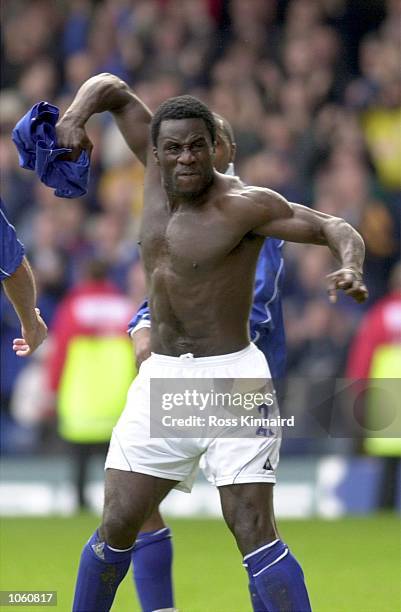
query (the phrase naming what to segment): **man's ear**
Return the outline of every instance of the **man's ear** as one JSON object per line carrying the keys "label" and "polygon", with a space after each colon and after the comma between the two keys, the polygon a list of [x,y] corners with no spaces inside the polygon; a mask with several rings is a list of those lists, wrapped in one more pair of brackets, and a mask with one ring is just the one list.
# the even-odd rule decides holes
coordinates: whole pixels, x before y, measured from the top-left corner
{"label": "man's ear", "polygon": [[237,146],[235,142],[231,144],[231,157],[230,161],[233,162],[235,161]]}
{"label": "man's ear", "polygon": [[160,164],[157,148],[155,147],[153,147],[153,153],[155,161],[157,165],[161,165]]}

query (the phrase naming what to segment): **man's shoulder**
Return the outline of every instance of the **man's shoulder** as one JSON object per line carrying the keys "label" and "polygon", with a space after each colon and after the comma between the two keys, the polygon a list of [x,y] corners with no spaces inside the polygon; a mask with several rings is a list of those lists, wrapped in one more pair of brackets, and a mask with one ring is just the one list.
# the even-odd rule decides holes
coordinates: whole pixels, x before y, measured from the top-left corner
{"label": "man's shoulder", "polygon": [[244,185],[243,196],[247,198],[252,204],[260,206],[270,206],[278,204],[283,204],[287,203],[286,199],[282,195],[275,191],[266,187],[252,186],[248,186]]}
{"label": "man's shoulder", "polygon": [[225,177],[225,195],[224,202],[226,206],[229,206],[231,211],[246,215],[251,220],[258,221],[260,217],[265,218],[267,215],[272,217],[281,216],[287,212],[289,205],[285,198],[273,190],[263,187],[246,185],[237,177]]}
{"label": "man's shoulder", "polygon": [[237,176],[218,175],[224,182],[224,186],[227,196],[234,198],[238,198],[239,202],[244,204],[261,205],[270,205],[276,202],[286,202],[285,198],[275,191],[265,187],[247,185]]}

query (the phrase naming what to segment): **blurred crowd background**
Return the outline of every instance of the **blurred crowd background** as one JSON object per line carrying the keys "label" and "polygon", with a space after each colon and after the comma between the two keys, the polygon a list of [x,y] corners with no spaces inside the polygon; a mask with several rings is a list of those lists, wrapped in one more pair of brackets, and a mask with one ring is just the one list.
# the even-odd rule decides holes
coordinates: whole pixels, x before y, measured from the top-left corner
{"label": "blurred crowd background", "polygon": [[[371,298],[361,307],[344,297],[334,306],[327,301],[325,277],[336,265],[326,248],[286,245],[284,303],[289,355],[289,376],[343,376],[350,346],[366,312],[388,293],[389,278],[400,257],[401,163],[400,4],[398,0],[36,0],[2,0],[2,78],[0,98],[0,132],[1,194],[32,264],[39,287],[39,305],[50,330],[61,301],[76,287],[93,257],[109,263],[109,279],[129,298],[133,314],[146,292],[136,240],[142,205],[143,169],[125,145],[108,114],[92,118],[87,129],[94,144],[89,194],[80,200],[60,200],[30,172],[20,169],[10,133],[17,120],[35,103],[44,99],[65,110],[82,82],[98,72],[110,72],[122,76],[153,111],[167,97],[188,93],[199,97],[233,124],[237,145],[236,171],[247,184],[271,187],[291,200],[346,219],[362,232],[367,248],[365,275]],[[17,359],[11,351],[11,340],[20,333],[13,309],[1,295],[1,413],[4,453],[43,450],[54,447],[52,407],[43,392],[46,376],[46,346],[29,360]]]}

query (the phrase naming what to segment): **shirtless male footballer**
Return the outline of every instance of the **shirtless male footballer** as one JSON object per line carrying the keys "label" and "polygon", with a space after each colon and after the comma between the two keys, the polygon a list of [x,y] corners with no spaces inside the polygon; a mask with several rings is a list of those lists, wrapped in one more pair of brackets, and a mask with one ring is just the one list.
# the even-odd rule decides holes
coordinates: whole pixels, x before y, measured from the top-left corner
{"label": "shirtless male footballer", "polygon": [[[251,583],[267,611],[305,612],[311,609],[301,567],[277,533],[273,512],[273,490],[279,443],[278,438],[150,438],[149,386],[151,378],[270,378],[269,368],[263,353],[249,341],[248,323],[257,258],[265,238],[270,236],[288,241],[328,246],[340,263],[340,269],[328,276],[328,294],[333,302],[339,289],[359,302],[366,300],[367,290],[362,280],[364,244],[359,234],[345,221],[288,202],[279,194],[264,188],[245,186],[238,178],[220,174],[213,168],[216,128],[212,113],[202,102],[190,96],[181,96],[167,100],[155,112],[149,129],[140,114],[150,113],[124,82],[112,75],[104,74],[89,79],[81,88],[57,126],[58,146],[71,148],[74,154],[92,147],[85,131],[86,121],[95,113],[110,111],[133,152],[147,144],[143,219],[140,239],[152,320],[151,335],[152,356],[144,362],[128,393],[126,406],[113,432],[106,464],[104,513],[101,526],[84,546],[79,569],[73,607],[74,612],[98,612],[110,610],[118,586],[128,570],[131,558],[131,550],[141,526],[172,488],[190,489],[193,474],[203,454],[205,476],[218,487],[225,521],[234,535]],[[264,469],[268,458],[271,469]]]}

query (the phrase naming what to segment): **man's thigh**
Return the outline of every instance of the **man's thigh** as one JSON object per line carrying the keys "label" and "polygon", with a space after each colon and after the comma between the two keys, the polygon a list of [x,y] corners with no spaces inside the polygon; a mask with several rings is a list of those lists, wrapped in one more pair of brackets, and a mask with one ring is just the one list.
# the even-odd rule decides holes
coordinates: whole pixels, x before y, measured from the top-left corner
{"label": "man's thigh", "polygon": [[268,483],[254,482],[256,483],[236,484],[219,487],[219,491],[224,519],[236,538],[237,544],[242,554],[245,555],[270,542],[279,537],[275,523],[273,503],[273,483]]}

